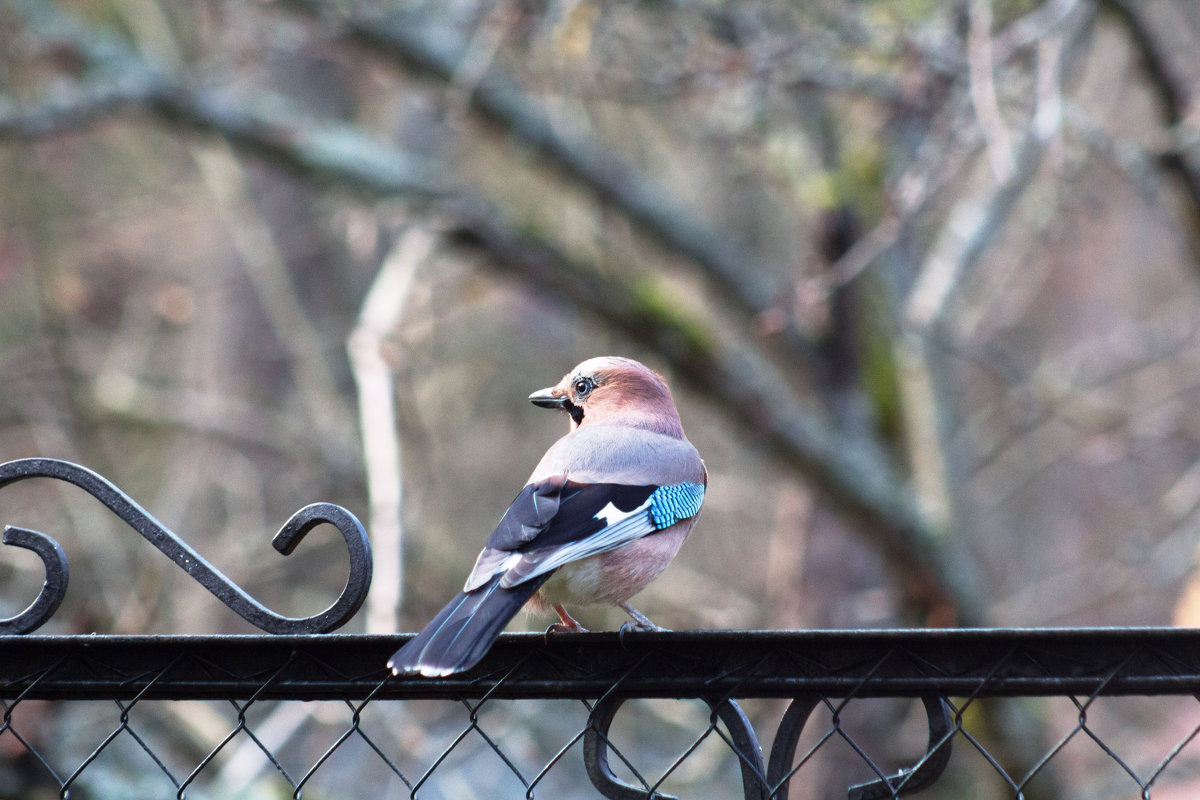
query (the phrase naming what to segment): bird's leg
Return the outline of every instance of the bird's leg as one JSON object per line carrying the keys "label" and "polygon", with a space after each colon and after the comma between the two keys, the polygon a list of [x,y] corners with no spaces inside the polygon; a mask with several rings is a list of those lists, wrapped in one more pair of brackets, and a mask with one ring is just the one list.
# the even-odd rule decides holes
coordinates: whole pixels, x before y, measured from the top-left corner
{"label": "bird's leg", "polygon": [[547,630],[546,633],[575,632],[587,632],[587,630],[576,620],[570,615],[562,604],[554,604],[553,607],[562,622],[552,624]]}
{"label": "bird's leg", "polygon": [[618,604],[620,608],[627,612],[634,622],[627,622],[622,625],[621,632],[623,633],[630,628],[643,631],[663,631],[668,630],[657,625],[627,602],[623,602]]}

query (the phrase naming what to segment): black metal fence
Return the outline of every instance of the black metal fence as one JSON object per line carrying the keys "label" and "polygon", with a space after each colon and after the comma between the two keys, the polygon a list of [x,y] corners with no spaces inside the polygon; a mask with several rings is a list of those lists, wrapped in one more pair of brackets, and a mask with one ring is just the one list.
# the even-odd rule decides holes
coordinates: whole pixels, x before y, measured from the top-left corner
{"label": "black metal fence", "polygon": [[371,575],[369,542],[356,519],[343,509],[323,503],[298,511],[275,538],[285,555],[315,525],[328,522],[341,530],[351,554],[350,580],[331,608],[310,618],[288,619],[260,606],[105,479],[79,466],[45,458],[0,464],[0,486],[34,476],[65,480],[88,491],[240,615],[278,636],[27,636],[50,617],[65,593],[69,573],[66,555],[49,536],[22,528],[6,528],[3,543],[35,551],[46,567],[44,588],[27,609],[0,623],[0,800],[189,798],[489,798],[791,798],[1005,798],[1102,800],[1127,796],[1176,800],[1200,796],[1200,633],[1170,629],[610,633],[504,636],[471,672],[439,679],[391,677],[384,663],[406,637],[332,634],[362,603]]}
{"label": "black metal fence", "polygon": [[1085,630],[856,632],[718,632],[504,636],[484,662],[468,674],[444,679],[392,679],[382,665],[403,638],[347,635],[198,637],[10,636],[0,638],[0,798],[89,797],[548,797],[814,797],[887,798],[923,792],[929,797],[1194,797],[1200,782],[1192,741],[1200,730],[1200,636],[1183,630]]}

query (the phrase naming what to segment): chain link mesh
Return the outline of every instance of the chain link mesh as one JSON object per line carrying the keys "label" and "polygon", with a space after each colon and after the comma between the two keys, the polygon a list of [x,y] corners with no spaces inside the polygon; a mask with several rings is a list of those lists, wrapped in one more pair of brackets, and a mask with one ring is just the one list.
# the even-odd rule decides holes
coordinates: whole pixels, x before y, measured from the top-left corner
{"label": "chain link mesh", "polygon": [[[1029,675],[1029,650],[1013,647],[984,664],[977,644],[945,645],[948,658],[970,663],[975,689],[964,693],[964,677],[901,647],[859,653],[859,680],[846,691],[808,693],[790,698],[763,689],[765,676],[717,685],[698,670],[694,687],[678,698],[625,691],[640,669],[667,657],[685,674],[686,651],[673,649],[669,635],[634,659],[624,672],[603,671],[610,690],[581,700],[573,687],[585,677],[566,671],[556,687],[530,688],[522,674],[541,656],[535,647],[513,667],[454,697],[423,696],[419,685],[390,678],[374,663],[349,676],[345,666],[290,646],[270,648],[274,637],[258,637],[276,660],[226,664],[202,637],[167,655],[146,637],[130,642],[120,665],[89,652],[86,637],[62,637],[46,662],[0,656],[0,799],[87,798],[450,798],[590,798],[599,797],[759,798],[898,797],[914,792],[929,798],[1185,798],[1200,790],[1200,712],[1195,669],[1148,645],[1129,646],[1101,666],[1082,652],[1076,667]],[[886,667],[925,668],[929,684],[906,683]],[[221,681],[237,683],[226,695],[194,678],[198,664]],[[819,676],[808,663],[806,679],[817,685],[838,670]],[[929,693],[938,680],[953,681],[954,691]],[[1091,691],[1069,690],[1083,677]],[[318,699],[327,686],[341,699]],[[597,777],[599,757],[610,775]]]}

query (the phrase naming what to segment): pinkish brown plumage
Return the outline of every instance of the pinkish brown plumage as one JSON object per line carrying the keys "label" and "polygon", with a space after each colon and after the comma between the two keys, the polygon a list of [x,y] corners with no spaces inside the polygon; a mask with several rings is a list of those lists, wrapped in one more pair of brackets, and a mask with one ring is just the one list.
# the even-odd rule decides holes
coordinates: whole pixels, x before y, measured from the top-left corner
{"label": "pinkish brown plumage", "polygon": [[534,405],[563,410],[570,416],[570,431],[547,451],[480,554],[463,590],[423,631],[407,643],[388,662],[393,672],[444,675],[468,669],[480,660],[507,623],[526,602],[533,611],[556,611],[560,620],[554,630],[583,630],[567,611],[567,606],[610,604],[625,608],[640,629],[656,627],[627,602],[670,563],[698,517],[707,478],[702,460],[685,436],[669,389],[660,375],[631,359],[601,356],[581,363],[557,384],[529,396]]}

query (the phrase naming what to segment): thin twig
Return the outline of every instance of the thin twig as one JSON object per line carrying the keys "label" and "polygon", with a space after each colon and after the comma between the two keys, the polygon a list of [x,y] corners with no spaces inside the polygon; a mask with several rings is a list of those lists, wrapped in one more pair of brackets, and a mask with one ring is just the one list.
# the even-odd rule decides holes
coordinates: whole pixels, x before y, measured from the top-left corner
{"label": "thin twig", "polygon": [[967,46],[971,95],[977,121],[984,133],[991,167],[996,179],[1003,184],[1012,178],[1015,168],[1011,139],[1000,112],[993,68],[993,53],[991,29],[992,21],[991,0],[971,0],[969,15],[970,22]]}

